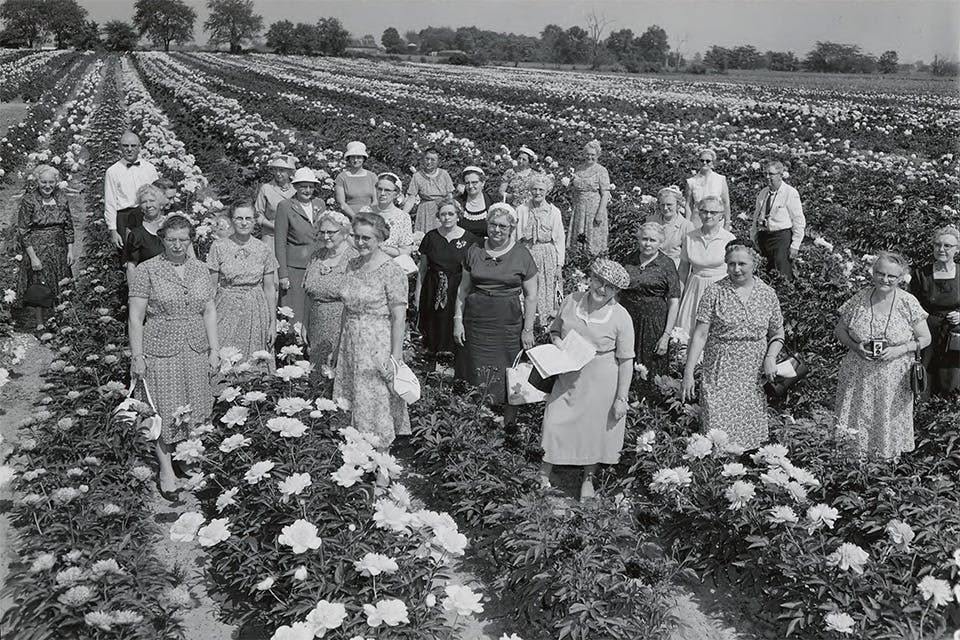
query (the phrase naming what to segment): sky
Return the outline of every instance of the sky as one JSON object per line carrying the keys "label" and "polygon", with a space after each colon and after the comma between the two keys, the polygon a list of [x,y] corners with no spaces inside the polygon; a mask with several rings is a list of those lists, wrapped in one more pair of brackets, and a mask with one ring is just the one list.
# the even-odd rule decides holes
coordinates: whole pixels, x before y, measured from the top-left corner
{"label": "sky", "polygon": [[[254,0],[256,11],[264,17],[265,25],[284,18],[296,22],[314,22],[321,17],[337,17],[356,38],[369,33],[379,39],[384,29],[392,26],[403,32],[431,26],[475,26],[482,29],[536,35],[550,22],[562,26],[584,25],[591,11],[609,22],[608,31],[630,27],[637,36],[654,23],[666,29],[672,47],[687,56],[706,51],[711,45],[732,46],[749,43],[761,50],[794,51],[800,58],[820,40],[859,45],[864,52],[878,55],[890,48],[898,52],[901,62],[930,61],[935,55],[955,59],[960,58],[960,2],[954,0],[427,0]],[[116,19],[131,20],[134,0],[78,0],[88,9],[91,19],[101,22]],[[201,30],[207,12],[205,0],[184,0],[198,12],[197,42],[206,42]]]}

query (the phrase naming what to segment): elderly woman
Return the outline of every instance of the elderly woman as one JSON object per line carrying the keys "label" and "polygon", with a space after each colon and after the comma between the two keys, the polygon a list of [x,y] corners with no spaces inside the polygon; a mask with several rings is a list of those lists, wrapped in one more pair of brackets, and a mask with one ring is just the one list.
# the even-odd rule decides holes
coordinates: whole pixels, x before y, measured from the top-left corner
{"label": "elderly woman", "polygon": [[570,222],[569,247],[583,246],[589,254],[594,255],[607,252],[608,245],[609,225],[607,207],[610,200],[610,180],[608,172],[598,161],[601,151],[601,144],[596,140],[592,140],[583,147],[583,161],[577,168],[572,179],[573,197],[572,205],[573,211]]}
{"label": "elderly woman", "polygon": [[334,182],[334,193],[336,201],[343,212],[351,219],[365,207],[373,205],[376,200],[375,188],[378,175],[364,168],[364,163],[368,156],[365,144],[358,141],[353,141],[348,143],[344,154],[346,166],[337,176]]}
{"label": "elderly woman", "polygon": [[536,263],[527,248],[513,239],[518,220],[515,210],[505,203],[496,203],[488,212],[488,235],[482,246],[469,247],[465,260],[454,312],[454,341],[463,348],[455,351],[455,370],[457,377],[484,388],[485,394],[495,404],[504,405],[504,426],[509,429],[515,428],[516,407],[506,404],[505,369],[511,365],[519,352],[534,345],[534,323],[536,311],[538,280]]}
{"label": "elderly woman", "polygon": [[159,490],[167,500],[175,500],[176,480],[171,461],[171,451],[177,443],[186,439],[191,425],[206,423],[210,416],[213,402],[210,375],[219,366],[217,320],[213,287],[206,266],[188,254],[187,248],[195,238],[195,231],[186,216],[170,215],[158,231],[164,246],[163,253],[140,264],[135,270],[129,286],[129,344],[131,355],[131,376],[143,380],[162,422],[162,430],[155,449],[159,465]]}
{"label": "elderly woman", "polygon": [[662,252],[665,235],[663,226],[655,222],[648,222],[640,226],[637,235],[638,248],[624,258],[623,263],[630,278],[630,283],[621,293],[621,303],[632,317],[635,335],[636,361],[646,369],[641,371],[641,379],[651,382],[655,376],[669,374],[668,347],[679,309],[680,285],[678,274],[673,261]]}
{"label": "elderly woman", "polygon": [[853,438],[861,456],[876,454],[883,459],[894,459],[914,448],[913,412],[914,398],[911,388],[909,371],[916,351],[930,344],[930,332],[926,321],[928,314],[914,296],[899,287],[909,270],[903,256],[890,252],[880,252],[872,267],[872,285],[855,294],[839,308],[840,317],[833,333],[848,351],[841,362],[835,406],[838,436]]}
{"label": "elderly woman", "polygon": [[486,194],[484,190],[486,177],[484,172],[481,168],[474,166],[468,166],[461,173],[461,177],[464,187],[464,193],[456,197],[462,206],[463,212],[458,225],[478,238],[485,238],[487,230],[487,214],[489,209],[497,200]]}
{"label": "elderly woman", "polygon": [[[693,212],[700,211],[694,207],[704,199],[708,197],[718,198],[722,204],[722,228],[729,230],[731,222],[730,201],[726,177],[714,171],[717,155],[712,149],[704,148],[698,154],[698,172],[686,180],[686,198],[687,210]],[[701,221],[694,214],[690,221],[699,228]]]}
{"label": "elderly woman", "polygon": [[718,197],[707,197],[698,204],[699,215],[703,226],[685,235],[681,250],[679,274],[683,289],[678,315],[677,326],[688,336],[692,335],[696,322],[700,300],[708,285],[721,279],[726,275],[725,258],[725,248],[730,241],[735,240],[733,234],[722,227],[723,203]]}
{"label": "elderly woman", "polygon": [[726,431],[732,442],[747,450],[755,449],[768,439],[768,421],[766,400],[761,384],[761,374],[767,381],[775,378],[777,358],[783,343],[783,318],[777,296],[773,289],[755,276],[760,254],[752,247],[734,240],[725,247],[727,276],[707,287],[699,306],[696,326],[690,341],[682,384],[682,398],[692,400],[694,393],[694,370],[702,355],[703,359],[700,400],[702,428],[704,434],[714,428]]}
{"label": "elderly woman", "polygon": [[390,232],[381,216],[361,212],[353,220],[353,238],[359,256],[348,261],[339,292],[344,307],[343,311],[333,393],[335,398],[343,398],[351,404],[353,426],[362,432],[374,433],[379,438],[381,447],[388,448],[397,434],[410,434],[410,422],[405,402],[392,390],[394,366],[390,359],[401,364],[405,326],[408,286],[407,274],[380,248]]}
{"label": "elderly woman", "polygon": [[458,223],[462,212],[460,202],[452,197],[440,204],[437,213],[439,226],[425,235],[419,246],[420,260],[415,299],[418,303],[418,323],[426,350],[431,354],[456,351],[453,336],[453,317],[456,298],[461,279],[463,263],[469,248],[481,243],[477,237],[463,229]]}
{"label": "elderly woman", "polygon": [[933,236],[933,246],[934,262],[916,272],[910,283],[910,289],[928,314],[927,322],[931,336],[930,346],[923,351],[923,361],[931,380],[931,393],[946,396],[960,391],[960,272],[955,261],[960,241],[960,230],[955,226],[949,225],[937,229]]}
{"label": "elderly woman", "polygon": [[302,285],[306,267],[314,248],[317,238],[317,222],[325,209],[324,200],[316,192],[320,183],[311,169],[304,167],[297,170],[293,178],[293,185],[296,191],[295,196],[280,203],[277,208],[275,224],[275,253],[279,266],[278,271],[281,294],[281,303],[293,310],[295,321],[299,322],[303,320],[305,299]]}
{"label": "elderly woman", "polygon": [[[18,299],[23,300],[23,295],[31,285],[41,283],[50,289],[55,296],[59,296],[59,281],[72,275],[70,268],[75,260],[74,246],[75,236],[72,206],[66,193],[59,188],[60,174],[56,169],[47,165],[40,165],[33,171],[37,186],[27,191],[20,203],[17,221],[17,235],[20,246],[29,260],[29,270],[23,262],[20,269],[17,289]],[[35,306],[36,326],[40,326],[43,321],[43,308]]]}
{"label": "elderly woman", "polygon": [[515,207],[521,205],[530,198],[530,180],[539,173],[533,169],[533,164],[538,158],[537,154],[527,146],[522,146],[518,149],[515,168],[508,169],[502,174],[499,190],[500,195],[503,201]]}
{"label": "elderly woman", "polygon": [[407,189],[403,210],[408,216],[415,206],[417,207],[416,218],[414,226],[415,231],[425,233],[437,227],[436,213],[439,202],[454,191],[454,185],[452,179],[446,170],[439,168],[439,152],[436,148],[430,147],[423,151],[420,169],[414,173]]}
{"label": "elderly woman", "polygon": [[695,228],[693,223],[682,215],[681,211],[684,205],[683,195],[677,186],[671,186],[660,189],[657,198],[657,212],[647,220],[662,225],[664,238],[659,250],[674,262],[675,267],[679,267],[681,250],[685,236]]}
{"label": "elderly woman", "polygon": [[[154,185],[142,185],[137,192],[138,210],[136,214],[130,213],[131,226],[123,250],[123,256],[125,264],[128,284],[132,279],[135,268],[141,263],[163,253],[163,244],[157,234],[162,221],[162,212],[168,201],[160,189]],[[195,257],[194,249],[191,244],[187,249],[190,257]]]}
{"label": "elderly woman", "polygon": [[[264,243],[252,236],[256,219],[252,202],[238,200],[231,208],[232,234],[213,243],[207,255],[207,266],[217,288],[215,301],[217,310],[219,343],[221,347],[233,347],[249,358],[254,352],[271,349],[276,337],[277,283],[277,260]],[[267,366],[272,370],[272,360]]]}
{"label": "elderly woman", "polygon": [[517,237],[528,249],[533,257],[539,274],[538,289],[537,314],[542,325],[546,325],[556,317],[563,294],[562,268],[565,260],[565,236],[562,217],[558,208],[546,201],[546,195],[552,188],[552,180],[543,174],[534,177],[530,182],[531,199],[517,208],[518,225],[517,230]]}
{"label": "elderly woman", "polygon": [[397,174],[387,172],[379,174],[376,184],[376,202],[373,206],[364,208],[364,212],[374,213],[380,215],[386,223],[389,230],[389,236],[379,245],[379,250],[392,257],[396,257],[402,254],[411,254],[415,249],[414,236],[409,214],[405,212],[396,206],[396,200],[402,188],[402,183]]}
{"label": "elderly woman", "polygon": [[276,212],[280,203],[294,197],[296,191],[291,182],[291,177],[296,169],[294,162],[286,157],[275,157],[268,162],[267,169],[271,176],[271,180],[261,185],[258,190],[254,202],[254,210],[257,217],[256,221],[261,229],[261,239],[271,251],[275,251],[274,241]]}
{"label": "elderly woman", "polygon": [[335,211],[326,211],[320,215],[318,223],[318,242],[305,272],[304,287],[307,298],[304,321],[310,360],[315,366],[314,373],[319,374],[322,365],[331,363],[338,348],[343,305],[339,297],[348,261],[358,256],[353,246],[346,241],[351,221],[344,215]]}
{"label": "elderly woman", "polygon": [[633,371],[634,343],[634,330],[629,313],[617,303],[616,294],[630,285],[630,278],[623,266],[610,260],[598,259],[591,267],[590,285],[587,291],[573,293],[564,300],[560,313],[550,327],[551,340],[558,345],[571,331],[575,331],[596,349],[595,357],[580,370],[560,374],[547,400],[543,419],[541,485],[548,488],[552,465],[584,465],[584,474],[580,494],[581,501],[594,497],[593,477],[597,464],[617,464],[623,446],[628,394]]}

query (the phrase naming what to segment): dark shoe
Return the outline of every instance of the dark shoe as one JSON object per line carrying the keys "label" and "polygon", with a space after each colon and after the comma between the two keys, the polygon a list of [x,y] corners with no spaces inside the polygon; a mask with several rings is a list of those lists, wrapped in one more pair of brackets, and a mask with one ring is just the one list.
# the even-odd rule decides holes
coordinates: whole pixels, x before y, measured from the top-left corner
{"label": "dark shoe", "polygon": [[157,489],[159,493],[163,498],[169,502],[174,503],[180,502],[179,493],[179,488],[171,491],[166,491],[162,489],[159,478],[158,478],[156,483]]}
{"label": "dark shoe", "polygon": [[183,462],[179,460],[173,460],[172,463],[173,470],[176,477],[185,479],[191,476],[189,467]]}

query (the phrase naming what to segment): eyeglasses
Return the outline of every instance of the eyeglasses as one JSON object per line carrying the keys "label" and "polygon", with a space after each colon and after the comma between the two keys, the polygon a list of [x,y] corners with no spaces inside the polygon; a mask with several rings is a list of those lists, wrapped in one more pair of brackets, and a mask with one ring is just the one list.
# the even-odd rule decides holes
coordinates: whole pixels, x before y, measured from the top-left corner
{"label": "eyeglasses", "polygon": [[338,230],[333,231],[327,230],[320,230],[317,235],[327,237],[334,236],[341,232]]}
{"label": "eyeglasses", "polygon": [[709,158],[700,158],[699,160],[701,164],[713,163],[713,160]]}
{"label": "eyeglasses", "polygon": [[384,193],[391,192],[396,192],[396,188],[389,188],[375,187],[376,192],[386,192]]}
{"label": "eyeglasses", "polygon": [[779,172],[768,172],[764,175],[768,176],[768,177],[781,175],[781,173]]}
{"label": "eyeglasses", "polygon": [[487,226],[490,229],[504,230],[512,228],[515,225],[509,224],[502,224],[490,222]]}
{"label": "eyeglasses", "polygon": [[944,243],[936,243],[935,242],[934,247],[938,249],[952,249],[957,248],[958,244]]}
{"label": "eyeglasses", "polygon": [[465,186],[475,186],[480,184],[480,181],[467,181],[463,184],[465,184]]}
{"label": "eyeglasses", "polygon": [[167,238],[163,238],[163,242],[167,244],[174,245],[184,244],[188,244],[192,241],[189,239]]}
{"label": "eyeglasses", "polygon": [[709,210],[705,210],[701,209],[699,212],[701,216],[709,216],[718,215],[722,214],[722,211]]}

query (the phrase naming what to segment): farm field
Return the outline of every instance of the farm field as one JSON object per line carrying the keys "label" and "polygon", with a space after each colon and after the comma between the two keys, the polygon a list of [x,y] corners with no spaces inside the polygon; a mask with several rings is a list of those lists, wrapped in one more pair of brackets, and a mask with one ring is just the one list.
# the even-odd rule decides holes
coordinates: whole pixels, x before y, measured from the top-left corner
{"label": "farm field", "polygon": [[[839,306],[866,283],[870,257],[885,248],[901,250],[916,266],[930,261],[930,234],[944,223],[960,224],[960,98],[955,84],[931,81],[783,76],[716,78],[633,77],[519,68],[478,68],[294,56],[140,52],[122,58],[81,53],[0,51],[2,228],[12,223],[25,173],[40,162],[58,165],[82,212],[83,258],[54,317],[29,341],[14,323],[12,300],[0,303],[0,386],[32,362],[49,361],[35,392],[16,395],[0,447],[10,559],[0,633],[5,638],[301,638],[620,639],[767,638],[949,639],[960,623],[960,405],[934,399],[916,409],[917,449],[896,462],[860,461],[833,436],[830,411],[842,349],[831,334]],[[808,227],[793,283],[775,282],[787,324],[787,340],[816,371],[773,414],[772,442],[732,477],[721,435],[698,436],[698,406],[679,400],[679,377],[658,379],[659,400],[632,404],[622,462],[603,471],[593,505],[536,490],[542,407],[524,406],[519,436],[507,436],[475,396],[424,366],[416,339],[407,346],[425,394],[411,409],[414,435],[389,456],[347,427],[349,414],[308,381],[299,338],[284,319],[277,377],[255,377],[238,361],[226,365],[213,425],[196,429],[177,455],[196,466],[185,508],[157,510],[150,441],[137,429],[110,416],[127,389],[126,312],[117,302],[122,278],[102,220],[103,171],[117,159],[117,139],[128,128],[140,136],[144,155],[179,188],[175,206],[199,220],[198,253],[210,245],[211,219],[229,200],[252,196],[268,160],[281,152],[318,171],[329,205],[347,141],[365,141],[372,171],[395,171],[406,184],[424,147],[436,147],[452,176],[468,165],[483,166],[492,192],[521,144],[533,148],[557,185],[548,198],[568,215],[570,177],[586,141],[597,139],[612,180],[611,257],[625,255],[659,188],[684,183],[702,146],[714,148],[730,186],[734,233],[746,237],[765,159],[782,159],[804,203]],[[700,598],[714,589],[735,631],[684,630],[686,610],[675,604],[692,586]],[[8,229],[0,272],[0,289],[10,289],[22,257]],[[564,270],[571,290],[588,261],[575,251]],[[749,496],[735,502],[728,496],[732,484],[750,486]]]}

